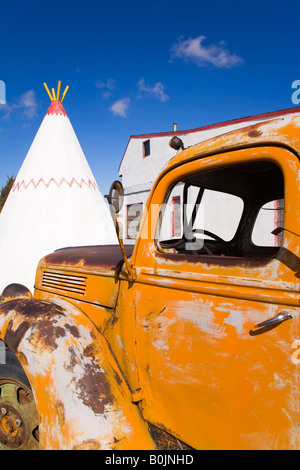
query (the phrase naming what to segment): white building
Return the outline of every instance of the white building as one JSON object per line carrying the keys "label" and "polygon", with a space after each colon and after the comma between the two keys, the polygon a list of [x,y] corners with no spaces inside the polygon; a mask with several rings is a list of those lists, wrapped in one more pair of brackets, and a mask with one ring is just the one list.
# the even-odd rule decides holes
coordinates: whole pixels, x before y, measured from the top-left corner
{"label": "white building", "polygon": [[[122,221],[124,242],[128,244],[133,244],[136,237],[142,212],[153,184],[164,166],[176,153],[169,145],[171,138],[176,135],[182,139],[185,148],[195,144],[225,133],[241,128],[279,117],[297,113],[300,109],[297,107],[278,111],[224,122],[193,129],[182,131],[177,130],[177,125],[173,123],[173,131],[155,134],[135,135],[131,136],[119,167],[119,175],[122,179],[122,183],[124,188],[124,203],[120,217]],[[170,207],[171,232],[169,235],[174,237],[179,236],[181,216],[181,200],[180,187],[177,194],[172,194],[172,207]]]}

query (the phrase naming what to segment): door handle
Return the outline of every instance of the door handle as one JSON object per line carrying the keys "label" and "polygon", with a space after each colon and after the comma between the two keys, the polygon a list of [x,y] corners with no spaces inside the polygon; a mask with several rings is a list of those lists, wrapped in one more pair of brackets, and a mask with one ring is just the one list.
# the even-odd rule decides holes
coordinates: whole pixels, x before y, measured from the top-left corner
{"label": "door handle", "polygon": [[264,321],[256,325],[255,324],[255,328],[263,328],[267,327],[276,326],[276,324],[279,324],[285,321],[293,319],[293,316],[289,313],[285,311],[283,311],[279,313],[274,317]]}

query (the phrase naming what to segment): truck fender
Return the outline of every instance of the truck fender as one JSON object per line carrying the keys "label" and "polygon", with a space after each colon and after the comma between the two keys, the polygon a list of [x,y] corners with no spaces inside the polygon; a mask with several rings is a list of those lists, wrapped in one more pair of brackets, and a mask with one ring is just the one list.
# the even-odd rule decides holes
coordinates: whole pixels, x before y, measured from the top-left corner
{"label": "truck fender", "polygon": [[21,284],[16,283],[12,283],[5,287],[3,291],[0,299],[0,303],[4,303],[8,301],[12,300],[16,298],[29,298],[31,299],[33,297],[30,290],[25,286]]}
{"label": "truck fender", "polygon": [[41,300],[21,298],[8,301],[0,306],[0,337],[17,357],[22,365],[32,388],[40,421],[39,428],[40,449],[50,450],[79,449],[107,449],[116,450],[143,449],[147,450],[156,448],[138,408],[131,400],[131,394],[106,340],[86,315],[77,307],[62,299]]}

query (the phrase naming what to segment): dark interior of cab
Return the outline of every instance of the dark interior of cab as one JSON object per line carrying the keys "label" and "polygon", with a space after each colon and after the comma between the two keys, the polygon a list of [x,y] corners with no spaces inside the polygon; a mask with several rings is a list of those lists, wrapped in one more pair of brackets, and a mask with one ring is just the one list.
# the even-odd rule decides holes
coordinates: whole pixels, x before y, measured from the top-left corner
{"label": "dark interior of cab", "polygon": [[[202,255],[211,256],[223,256],[253,258],[269,258],[275,256],[279,249],[282,241],[282,234],[277,235],[272,243],[254,243],[253,238],[253,231],[260,213],[263,209],[265,216],[269,210],[273,213],[275,222],[273,227],[261,225],[259,234],[270,237],[272,229],[283,225],[284,205],[284,181],[281,169],[273,161],[267,160],[232,165],[190,175],[177,183],[181,185],[182,208],[180,213],[181,221],[181,227],[188,227],[190,230],[181,230],[181,236],[165,238],[159,236],[157,242],[158,250],[165,253]],[[197,215],[208,191],[210,195],[220,192],[224,199],[218,199],[225,201],[225,196],[231,200],[230,195],[239,198],[242,202],[242,208],[235,228],[231,222],[236,218],[229,206],[218,212],[216,207],[209,205],[209,214],[205,213],[208,221],[213,218],[215,211],[219,220],[214,223],[214,231],[210,230],[209,223],[197,224]],[[185,208],[188,204],[188,199],[191,187],[196,195],[193,202],[194,205],[188,216]],[[170,190],[166,199],[170,198],[174,185]],[[230,234],[224,238],[221,232]],[[221,229],[228,224],[228,230]],[[163,212],[160,219],[162,224],[163,218]],[[201,244],[194,243],[201,239]],[[269,233],[263,234],[264,230]]]}

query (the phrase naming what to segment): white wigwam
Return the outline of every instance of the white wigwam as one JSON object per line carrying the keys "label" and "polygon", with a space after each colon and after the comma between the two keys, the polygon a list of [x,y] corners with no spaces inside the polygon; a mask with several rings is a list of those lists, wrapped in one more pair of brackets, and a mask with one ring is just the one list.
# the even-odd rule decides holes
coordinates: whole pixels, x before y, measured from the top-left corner
{"label": "white wigwam", "polygon": [[7,285],[14,282],[23,284],[31,290],[33,289],[36,269],[39,260],[48,253],[66,246],[117,244],[116,232],[109,210],[99,189],[62,103],[68,87],[60,100],[60,81],[56,92],[52,88],[52,96],[46,84],[44,84],[51,100],[51,104],[45,116],[16,178],[10,193],[0,215],[0,294]]}

